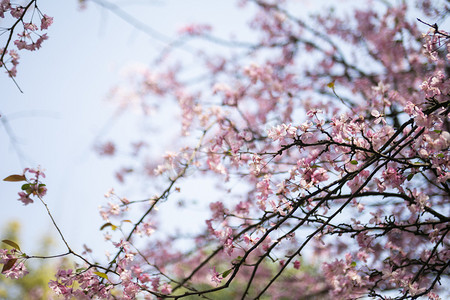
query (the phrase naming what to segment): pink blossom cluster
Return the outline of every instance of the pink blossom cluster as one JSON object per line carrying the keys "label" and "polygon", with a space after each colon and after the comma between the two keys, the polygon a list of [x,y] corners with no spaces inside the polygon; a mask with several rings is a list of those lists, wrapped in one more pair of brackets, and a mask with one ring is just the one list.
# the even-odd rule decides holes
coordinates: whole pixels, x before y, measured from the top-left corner
{"label": "pink blossom cluster", "polygon": [[112,217],[116,217],[117,218],[122,216],[124,212],[126,212],[128,209],[126,205],[130,202],[127,198],[123,197],[119,197],[115,192],[114,189],[110,189],[104,196],[105,196],[105,198],[109,200],[106,207],[102,207],[100,210],[100,214],[103,219],[108,222],[110,222],[110,218]]}
{"label": "pink blossom cluster", "polygon": [[[340,16],[327,12],[314,18],[318,27],[309,26],[290,12],[288,1],[254,1],[259,10],[250,25],[260,33],[258,42],[249,48],[248,62],[207,55],[202,56],[209,71],[208,89],[189,86],[177,77],[180,66],[149,72],[142,71],[142,81],[135,79],[141,103],[154,107],[152,96],[172,97],[180,109],[181,140],[180,151],[168,154],[146,166],[144,172],[153,179],[169,178],[169,186],[149,202],[145,217],[132,231],[160,245],[172,245],[172,240],[162,241],[155,236],[162,230],[156,223],[148,224],[147,216],[157,217],[156,204],[162,208],[179,179],[194,170],[201,176],[219,178],[217,190],[225,200],[209,202],[210,216],[205,220],[205,231],[192,237],[197,249],[183,258],[164,248],[165,258],[153,251],[146,256],[147,261],[135,256],[135,260],[158,262],[157,273],[162,277],[171,271],[180,278],[171,282],[171,293],[195,283],[208,283],[218,288],[225,287],[233,277],[245,281],[242,294],[251,293],[256,298],[263,294],[278,295],[283,293],[271,287],[290,284],[280,274],[291,269],[301,271],[299,255],[312,246],[314,258],[324,262],[320,282],[312,282],[310,274],[298,273],[309,285],[302,285],[303,291],[313,291],[331,299],[349,299],[366,295],[382,297],[383,291],[398,289],[402,296],[432,295],[439,288],[433,279],[439,275],[448,253],[440,250],[446,239],[444,208],[449,167],[448,110],[448,79],[445,72],[446,55],[438,54],[436,45],[446,46],[442,35],[430,31],[420,43],[421,33],[407,15],[408,7],[402,4],[377,11],[362,8]],[[234,180],[245,186],[234,200],[231,190]],[[265,268],[265,261],[275,261],[279,271],[272,273]],[[354,48],[357,55],[348,55],[341,48],[341,43]],[[108,216],[118,213],[117,206],[109,205]],[[413,276],[415,263],[423,267],[419,274]],[[204,34],[189,27],[185,32],[195,35]],[[408,42],[399,42],[399,36],[412,37]],[[129,212],[121,210],[119,216],[123,219]],[[197,146],[183,147],[182,142],[192,145],[193,140]],[[301,58],[306,52],[310,55],[306,60]],[[171,261],[183,266],[175,268]],[[151,235],[143,234],[150,227]],[[124,206],[131,207],[133,200]]]}
{"label": "pink blossom cluster", "polygon": [[24,259],[21,257],[21,253],[18,249],[14,249],[7,250],[9,249],[0,249],[0,264],[4,265],[2,272],[2,274],[9,278],[14,279],[18,279],[23,277],[29,273],[24,263]]}
{"label": "pink blossom cluster", "polygon": [[64,299],[91,299],[95,297],[103,299],[114,299],[110,293],[110,292],[113,287],[110,283],[105,284],[101,283],[101,278],[91,269],[76,272],[71,269],[66,270],[60,269],[56,275],[56,280],[52,280],[49,282],[49,286],[56,295],[64,296]]}
{"label": "pink blossom cluster", "polygon": [[[37,5],[35,0],[31,0],[25,5],[11,3],[10,0],[1,0],[0,5],[0,19],[6,19],[9,14],[12,18],[9,23],[13,23],[10,28],[0,29],[0,32],[9,36],[4,47],[0,47],[0,67],[4,67],[10,77],[15,77],[17,73],[17,66],[19,63],[19,57],[17,50],[27,50],[32,51],[40,49],[44,40],[48,39],[47,34],[42,32],[48,29],[53,22],[53,18],[41,12]],[[12,49],[11,48],[10,40],[16,46],[16,50]],[[39,18],[39,22],[36,22],[35,18]],[[38,28],[37,23],[41,23]],[[16,35],[13,39],[14,33]]]}
{"label": "pink blossom cluster", "polygon": [[96,151],[100,154],[98,155],[109,156],[113,156],[116,152],[116,147],[114,143],[109,141],[110,142],[105,142],[105,143],[96,147]]}
{"label": "pink blossom cluster", "polygon": [[[126,86],[113,89],[111,98],[122,108],[140,108],[139,116],[157,129],[154,118],[149,118],[150,111],[176,107],[176,114],[166,117],[179,125],[171,147],[180,150],[166,152],[157,158],[146,148],[131,154],[136,164],[121,167],[139,176],[151,195],[139,200],[129,200],[110,191],[100,213],[106,223],[101,228],[116,252],[107,255],[107,264],[93,264],[85,257],[86,268],[77,272],[62,272],[51,285],[58,293],[75,297],[75,293],[107,298],[109,293],[128,299],[142,297],[220,297],[222,292],[230,298],[282,298],[352,299],[365,297],[383,299],[438,298],[445,288],[441,283],[448,279],[449,235],[448,221],[450,152],[448,56],[448,34],[436,25],[424,37],[418,28],[418,21],[410,17],[415,8],[405,1],[373,9],[369,6],[336,13],[332,8],[306,18],[296,14],[295,1],[240,1],[253,5],[256,11],[250,25],[257,39],[248,43],[221,40],[205,34],[206,28],[187,26],[185,39],[193,36],[234,49],[227,54],[215,53],[213,47],[194,57],[207,76],[190,81],[182,76],[190,71],[187,63],[169,55],[148,68],[133,68]],[[161,210],[172,212],[183,214],[181,228],[168,233],[167,228],[177,221],[161,219]],[[192,230],[192,212],[207,207],[201,232]],[[430,18],[440,7],[432,1],[417,1],[417,6]],[[199,200],[189,190],[197,191],[214,181],[214,192]],[[144,134],[140,145],[160,145],[153,135]],[[113,142],[102,147],[103,154],[114,155]]]}
{"label": "pink blossom cluster", "polygon": [[286,125],[287,124],[282,124],[280,125],[275,126],[268,130],[268,137],[274,140],[275,141],[279,140],[283,142],[285,138],[294,138],[297,130],[298,129],[290,124]]}
{"label": "pink blossom cluster", "polygon": [[[47,191],[46,185],[42,183],[40,178],[46,178],[44,173],[39,167],[36,169],[25,168],[23,172],[23,181],[27,182],[21,186],[22,191],[18,193],[20,198],[18,200],[22,202],[25,206],[35,201],[30,197],[35,196],[40,198],[46,195]],[[31,174],[34,177],[26,179],[26,176],[27,173]]]}
{"label": "pink blossom cluster", "polygon": [[361,276],[360,273],[356,267],[357,263],[352,258],[352,254],[346,254],[345,260],[336,260],[331,263],[324,263],[323,267],[324,269],[324,274],[330,282],[329,283],[333,286],[332,295],[335,299],[353,299],[361,296],[364,292],[364,286],[368,284],[369,279],[368,276]]}

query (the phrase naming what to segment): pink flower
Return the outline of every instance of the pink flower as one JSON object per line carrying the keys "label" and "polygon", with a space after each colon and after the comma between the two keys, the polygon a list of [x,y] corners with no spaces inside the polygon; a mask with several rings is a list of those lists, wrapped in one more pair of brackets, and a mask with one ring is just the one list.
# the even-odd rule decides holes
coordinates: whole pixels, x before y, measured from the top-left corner
{"label": "pink flower", "polygon": [[248,245],[251,241],[251,237],[246,233],[243,238],[243,239]]}
{"label": "pink flower", "polygon": [[27,43],[25,41],[21,40],[15,40],[14,43],[19,50],[25,49],[27,47]]}
{"label": "pink flower", "polygon": [[102,145],[96,147],[97,152],[101,155],[108,156],[113,156],[116,152],[116,148],[113,142],[107,142]]}
{"label": "pink flower", "polygon": [[45,14],[44,15],[41,20],[41,30],[48,29],[48,28],[53,22],[53,17],[50,17]]}
{"label": "pink flower", "polygon": [[15,18],[18,19],[24,14],[24,8],[20,6],[17,6],[17,7],[10,10],[11,15]]}
{"label": "pink flower", "polygon": [[383,171],[382,176],[386,185],[394,187],[400,187],[400,185],[404,182],[405,178],[404,176],[397,172],[397,170],[391,167],[388,167],[387,169]]}
{"label": "pink flower", "polygon": [[316,115],[319,114],[321,114],[323,111],[319,109],[314,109],[316,108],[312,109],[307,112],[307,116],[311,118]]}
{"label": "pink flower", "polygon": [[56,277],[58,280],[59,281],[66,286],[68,286],[72,285],[74,280],[73,271],[72,269],[67,269],[69,270],[58,270]]}
{"label": "pink flower", "polygon": [[223,278],[221,274],[217,272],[215,267],[211,270],[212,272],[212,274],[211,281],[216,283],[216,286],[220,284]]}
{"label": "pink flower", "polygon": [[11,77],[15,77],[17,74],[17,69],[15,65],[14,67],[7,71],[8,75]]}
{"label": "pink flower", "polygon": [[132,274],[130,270],[123,270],[120,274],[120,279],[123,281],[131,281],[132,279]]}
{"label": "pink flower", "polygon": [[159,277],[155,277],[151,279],[152,290],[153,289],[155,291],[157,291],[160,285],[160,279]]}
{"label": "pink flower", "polygon": [[235,212],[238,214],[245,215],[249,213],[249,207],[250,205],[246,202],[242,202],[242,201],[238,203],[235,208]]}
{"label": "pink flower", "polygon": [[70,288],[56,281],[50,280],[50,282],[48,284],[49,288],[58,295],[63,295],[69,298],[70,298],[70,295],[72,295],[72,288]]}
{"label": "pink flower", "polygon": [[282,140],[286,137],[294,137],[297,131],[297,128],[291,125],[282,124],[280,125],[275,126],[268,130],[268,137],[274,140],[274,141],[278,140]]}
{"label": "pink flower", "polygon": [[37,30],[38,28],[35,24],[31,23],[24,23],[24,29],[28,30],[33,31]]}
{"label": "pink flower", "polygon": [[13,279],[17,279],[21,278],[27,274],[29,273],[25,266],[23,262],[20,262],[15,265],[10,269],[2,273],[7,277]]}
{"label": "pink flower", "polygon": [[[0,18],[4,18],[4,12],[7,12],[11,7],[10,1],[8,0],[3,0],[1,1],[0,2]],[[1,67],[1,63],[0,65]]]}
{"label": "pink flower", "polygon": [[140,282],[145,283],[151,281],[151,276],[149,274],[145,273],[143,274],[142,274],[139,276],[139,280]]}
{"label": "pink flower", "polygon": [[161,290],[160,290],[162,294],[166,294],[167,295],[171,293],[172,291],[172,287],[167,283],[163,283],[161,287]]}
{"label": "pink flower", "polygon": [[386,124],[386,120],[383,117],[383,113],[382,115],[379,111],[375,110],[372,110],[371,115],[376,118],[375,119],[374,123],[376,124],[380,124],[378,123],[383,122],[385,124]]}
{"label": "pink flower", "polygon": [[301,264],[300,261],[296,260],[295,262],[294,260],[294,267],[295,269],[299,269]]}
{"label": "pink flower", "polygon": [[213,219],[222,218],[226,212],[223,203],[219,201],[216,202],[212,203],[211,202],[209,206],[211,210],[213,213]]}
{"label": "pink flower", "polygon": [[41,177],[45,178],[46,176],[45,177],[44,169],[40,169],[42,168],[39,165],[36,169],[30,168],[25,168],[23,172],[24,175],[27,171],[28,172],[32,174],[35,174],[35,180],[38,180],[40,176]]}
{"label": "pink flower", "polygon": [[212,226],[212,221],[214,220],[210,219],[208,220],[205,221],[205,222],[207,225],[208,232],[213,235],[216,235],[216,232]]}
{"label": "pink flower", "polygon": [[270,177],[269,175],[265,175],[263,179],[259,182],[258,182],[256,186],[259,193],[257,196],[258,201],[257,202],[258,205],[261,210],[265,210],[265,203],[267,200],[270,194],[272,194],[272,190],[270,187]]}
{"label": "pink flower", "polygon": [[328,180],[329,176],[324,168],[319,168],[313,169],[309,167],[306,168],[302,170],[303,176],[301,182],[300,182],[303,187],[306,188],[324,181]]}
{"label": "pink flower", "polygon": [[19,192],[18,195],[21,197],[18,200],[22,202],[25,206],[26,205],[30,204],[34,202],[29,196],[30,195],[23,192]]}
{"label": "pink flower", "polygon": [[0,264],[5,264],[12,256],[9,254],[7,253],[10,252],[6,249],[0,249]]}
{"label": "pink flower", "polygon": [[124,294],[127,298],[124,299],[136,299],[136,295],[139,291],[140,290],[140,286],[137,284],[133,282],[126,282],[124,285],[124,290],[123,288]]}
{"label": "pink flower", "polygon": [[311,181],[315,183],[317,183],[328,180],[329,177],[326,170],[323,168],[319,168],[315,169],[311,177]]}
{"label": "pink flower", "polygon": [[35,49],[32,50],[39,49],[40,49],[43,41],[48,39],[48,38],[47,34],[42,34],[44,35],[41,35],[35,43]]}
{"label": "pink flower", "polygon": [[229,227],[225,227],[224,230],[218,231],[215,232],[215,233],[218,237],[222,243],[224,247],[224,251],[230,256],[233,251],[234,246],[233,245],[233,232],[231,228]]}

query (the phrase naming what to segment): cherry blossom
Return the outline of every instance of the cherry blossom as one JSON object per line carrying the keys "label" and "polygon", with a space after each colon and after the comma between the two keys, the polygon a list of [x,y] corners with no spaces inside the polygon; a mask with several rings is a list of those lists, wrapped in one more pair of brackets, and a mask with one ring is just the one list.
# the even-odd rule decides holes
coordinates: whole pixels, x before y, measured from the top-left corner
{"label": "cherry blossom", "polygon": [[[417,12],[434,21],[439,12],[449,10],[435,1],[378,2],[354,8],[335,6],[303,18],[298,12],[299,4],[294,1],[249,0],[238,3],[243,7],[252,7],[254,14],[248,25],[256,33],[253,41],[224,40],[214,36],[213,26],[189,24],[180,31],[177,41],[201,40],[225,48],[205,47],[191,58],[207,76],[189,81],[190,65],[184,58],[169,54],[146,67],[133,68],[122,83],[112,89],[110,99],[125,113],[134,114],[152,126],[158,126],[148,112],[166,108],[175,108],[170,120],[179,126],[170,149],[157,155],[148,149],[161,141],[145,133],[140,141],[132,141],[130,157],[134,162],[119,167],[118,175],[137,176],[149,191],[147,196],[134,200],[111,189],[100,209],[106,241],[114,249],[101,264],[73,251],[55,221],[55,225],[68,250],[60,255],[74,257],[82,263],[75,268],[61,268],[49,286],[58,294],[68,298],[149,298],[220,297],[222,293],[233,293],[231,298],[401,299],[444,298],[450,260],[448,216],[450,165],[449,101],[450,83],[448,74],[449,34],[437,25],[416,19]],[[6,177],[5,181],[25,181],[18,199],[26,205],[38,199],[43,204],[46,191],[41,170],[26,169],[23,174]],[[36,50],[45,33],[36,38],[37,24],[26,21],[25,30],[18,35],[16,48]],[[186,219],[174,233],[167,230],[175,220],[165,220],[162,211],[172,213],[175,207]],[[201,190],[206,183],[215,191],[202,199],[190,200],[190,189]],[[1,13],[10,12],[20,19],[26,12],[3,0]],[[115,141],[97,147],[100,153],[112,158],[117,154]],[[191,231],[193,210],[203,213],[199,231]],[[17,51],[4,47],[1,58],[8,54],[14,67],[18,64]],[[41,31],[49,26],[53,19],[41,14]],[[2,263],[19,258],[3,250]],[[18,270],[9,269],[12,278],[26,272],[19,263]]]}
{"label": "cherry blossom", "polygon": [[[3,66],[10,77],[15,77],[17,73],[17,66],[19,63],[19,56],[15,49],[11,49],[12,44],[16,46],[17,50],[25,50],[34,51],[40,49],[44,40],[49,39],[45,32],[53,22],[53,17],[41,13],[36,0],[31,0],[24,4],[12,3],[8,0],[2,0],[0,3],[0,18],[4,20],[7,25],[0,29],[0,33],[8,35],[6,43],[4,47],[0,49],[0,68]],[[37,24],[38,18],[40,22],[40,32]],[[8,12],[12,19],[8,17]]]}

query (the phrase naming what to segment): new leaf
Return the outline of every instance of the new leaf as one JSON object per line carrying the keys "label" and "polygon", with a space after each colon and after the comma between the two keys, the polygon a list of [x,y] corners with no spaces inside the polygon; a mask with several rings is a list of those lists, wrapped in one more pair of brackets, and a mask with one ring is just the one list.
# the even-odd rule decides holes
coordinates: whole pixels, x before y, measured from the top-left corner
{"label": "new leaf", "polygon": [[26,181],[26,177],[23,175],[11,175],[3,179],[3,181],[16,182],[22,181]]}

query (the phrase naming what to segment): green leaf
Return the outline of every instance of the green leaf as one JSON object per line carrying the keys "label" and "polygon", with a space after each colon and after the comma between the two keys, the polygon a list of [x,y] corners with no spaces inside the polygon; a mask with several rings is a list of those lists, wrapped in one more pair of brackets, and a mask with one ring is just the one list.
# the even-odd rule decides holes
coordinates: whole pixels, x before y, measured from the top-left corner
{"label": "green leaf", "polygon": [[333,81],[327,84],[327,88],[328,87],[332,89],[334,89],[335,85],[335,81],[333,79]]}
{"label": "green leaf", "polygon": [[233,269],[230,269],[222,273],[222,277],[225,278],[231,273]]}
{"label": "green leaf", "polygon": [[20,251],[20,248],[18,244],[10,240],[2,240],[2,242]]}
{"label": "green leaf", "polygon": [[358,163],[358,161],[354,160],[353,160],[349,162],[352,164],[355,165],[359,164]]}
{"label": "green leaf", "polygon": [[239,264],[241,262],[242,258],[243,257],[239,256],[238,257],[232,260],[232,264],[234,265],[235,264]]}
{"label": "green leaf", "polygon": [[352,267],[356,267],[357,263],[354,261],[349,265]]}
{"label": "green leaf", "polygon": [[411,173],[407,176],[407,180],[409,181],[413,178],[414,174],[412,173]]}
{"label": "green leaf", "polygon": [[25,191],[26,190],[30,188],[30,184],[26,183],[28,184],[23,184],[21,188],[21,189]]}
{"label": "green leaf", "polygon": [[92,272],[98,276],[107,280],[109,280],[107,274],[100,272]]}
{"label": "green leaf", "polygon": [[13,267],[17,260],[16,258],[12,259],[9,259],[3,266],[1,273],[3,273],[9,270]]}
{"label": "green leaf", "polygon": [[441,133],[443,131],[441,130],[432,130],[436,133]]}
{"label": "green leaf", "polygon": [[442,158],[444,158],[444,154],[443,153],[439,153],[438,155],[437,153],[437,157]]}
{"label": "green leaf", "polygon": [[3,181],[15,182],[22,181],[26,181],[26,177],[23,175],[11,175],[3,179]]}

